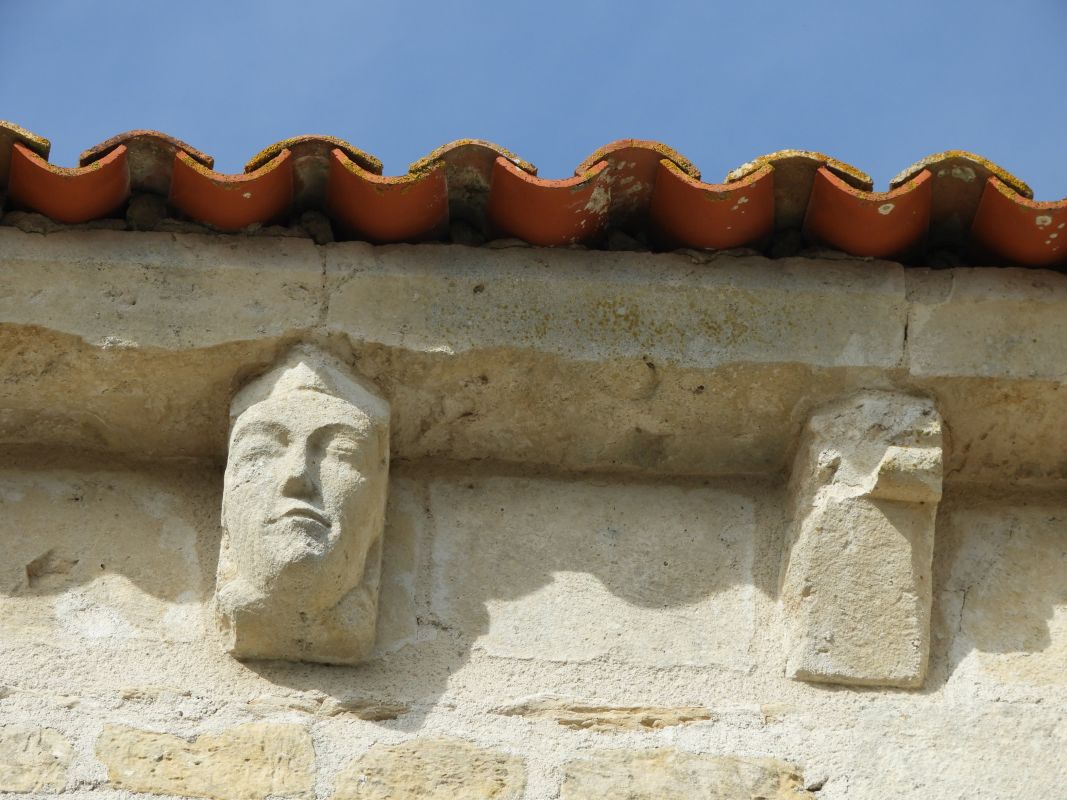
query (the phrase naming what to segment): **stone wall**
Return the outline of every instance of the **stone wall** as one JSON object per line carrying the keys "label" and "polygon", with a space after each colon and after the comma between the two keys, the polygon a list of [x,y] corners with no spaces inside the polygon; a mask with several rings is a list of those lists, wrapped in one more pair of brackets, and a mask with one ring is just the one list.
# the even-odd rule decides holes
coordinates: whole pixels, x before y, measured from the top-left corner
{"label": "stone wall", "polygon": [[[1058,355],[1067,343],[1067,283],[1051,273],[1008,270],[923,271],[869,262],[425,247],[316,246],[287,240],[74,231],[42,237],[0,228],[0,544],[0,792],[44,797],[379,798],[1051,798],[1067,789],[1067,504],[1062,491],[1067,414]],[[235,389],[297,341],[312,341],[344,358],[378,386],[393,405],[393,451],[375,651],[360,667],[236,660],[226,654],[212,620],[228,405]],[[789,677],[790,612],[780,588],[796,513],[790,475],[811,413],[861,389],[902,392],[932,399],[944,422],[944,486],[934,525],[928,667],[918,689],[822,684]]]}

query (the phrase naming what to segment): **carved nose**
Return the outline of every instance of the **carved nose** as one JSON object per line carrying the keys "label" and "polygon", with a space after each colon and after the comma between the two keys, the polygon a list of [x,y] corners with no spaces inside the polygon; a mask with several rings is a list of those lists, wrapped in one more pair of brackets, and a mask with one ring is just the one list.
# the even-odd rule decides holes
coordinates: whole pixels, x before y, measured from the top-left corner
{"label": "carved nose", "polygon": [[299,452],[291,452],[286,459],[282,491],[285,496],[306,499],[312,497],[316,491],[312,480],[305,455]]}

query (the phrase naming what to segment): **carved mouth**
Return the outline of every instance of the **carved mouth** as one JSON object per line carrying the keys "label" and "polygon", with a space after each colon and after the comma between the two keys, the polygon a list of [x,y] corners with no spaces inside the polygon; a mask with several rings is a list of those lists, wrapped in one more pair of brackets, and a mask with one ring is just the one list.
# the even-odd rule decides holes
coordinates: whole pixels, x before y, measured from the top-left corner
{"label": "carved mouth", "polygon": [[313,521],[328,529],[331,525],[328,519],[320,512],[309,506],[297,506],[287,510],[278,516],[277,519],[304,519]]}

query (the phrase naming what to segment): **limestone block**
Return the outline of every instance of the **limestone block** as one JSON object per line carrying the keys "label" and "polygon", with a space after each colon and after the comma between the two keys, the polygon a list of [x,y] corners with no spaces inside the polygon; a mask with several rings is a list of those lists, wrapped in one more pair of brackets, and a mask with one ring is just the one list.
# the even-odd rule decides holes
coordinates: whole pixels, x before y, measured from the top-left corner
{"label": "limestone block", "polygon": [[[903,268],[887,262],[850,263],[845,261],[749,258],[696,265],[687,257],[630,253],[599,253],[530,249],[494,250],[425,245],[378,247],[348,241],[326,250],[327,287],[331,297],[325,325],[332,331],[343,331],[353,338],[411,350],[456,354],[488,347],[543,351],[589,362],[642,358],[701,368],[733,363],[805,362],[822,366],[899,366],[902,357],[906,311]],[[836,297],[827,294],[827,285],[834,285]]]}
{"label": "limestone block", "polygon": [[560,796],[562,800],[603,800],[607,798],[626,798],[630,800],[692,800],[696,798],[759,798],[763,800],[802,800],[815,797],[804,790],[802,777],[795,766],[775,759],[722,757],[682,753],[669,749],[647,751],[602,751],[591,758],[572,761],[565,766],[565,775]]}
{"label": "limestone block", "polygon": [[753,499],[714,488],[653,485],[601,485],[553,480],[493,478],[471,483],[436,482],[431,485],[433,610],[442,624],[474,641],[474,647],[495,656],[562,662],[583,662],[601,659],[646,666],[712,666],[742,671],[752,665],[749,649],[755,630],[753,562],[757,534]]}
{"label": "limestone block", "polygon": [[23,725],[0,726],[0,792],[37,792],[62,790],[66,782],[66,775],[73,753],[71,746],[63,736],[54,730]]}
{"label": "limestone block", "polygon": [[974,376],[1065,381],[1067,374],[1062,354],[1067,344],[1067,284],[1062,275],[1047,270],[1015,269],[959,268],[949,271],[909,274],[909,292],[914,301],[910,315],[908,333],[908,360],[911,374],[924,376]]}
{"label": "limestone block", "polygon": [[494,712],[505,716],[520,716],[530,719],[551,720],[564,727],[577,730],[608,731],[648,731],[709,721],[716,718],[711,709],[697,706],[687,707],[611,706],[572,702],[556,698],[545,697],[531,699],[495,709]]}
{"label": "limestone block", "polygon": [[113,786],[135,792],[214,798],[218,800],[260,800],[271,794],[314,798],[314,749],[308,732],[299,725],[255,723],[232,728],[219,733],[204,734],[191,741],[171,735],[106,724],[96,743],[96,755],[107,767],[109,781]]}
{"label": "limestone block", "polygon": [[375,654],[390,653],[416,641],[418,627],[415,590],[418,579],[418,564],[420,533],[419,525],[425,512],[421,504],[417,485],[403,478],[395,478],[390,475],[382,558],[382,574],[378,608]]}
{"label": "limestone block", "polygon": [[775,476],[787,468],[801,422],[814,406],[904,373],[915,390],[935,397],[955,440],[945,472],[958,482],[1043,482],[1067,478],[1067,408],[1060,391],[1065,368],[1057,357],[1067,336],[1067,279],[1050,271],[1002,269],[905,270],[889,262],[554,250],[473,248],[431,245],[378,247],[349,241],[318,249],[309,240],[69,230],[44,236],[0,228],[0,442],[129,453],[137,457],[225,458],[227,408],[235,382],[271,363],[294,339],[328,335],[333,345],[350,344],[363,374],[381,387],[393,406],[392,453],[399,459],[499,460],[573,471]]}
{"label": "limestone block", "polygon": [[297,347],[277,367],[250,383],[236,396],[231,407],[232,427],[224,486],[222,519],[224,528],[217,573],[216,618],[230,653],[241,659],[275,659],[343,664],[359,663],[371,652],[375,642],[388,469],[389,405],[368,386],[352,376],[344,364],[312,348]]}
{"label": "limestone block", "polygon": [[526,780],[525,766],[521,759],[504,753],[480,748],[458,740],[437,739],[433,740],[416,740],[396,745],[377,744],[342,771],[336,779],[334,800],[517,800],[523,796]]}
{"label": "limestone block", "polygon": [[144,642],[194,642],[204,639],[206,625],[201,606],[211,593],[210,553],[217,548],[218,471],[211,467],[180,465],[143,465],[136,469],[121,469],[110,460],[72,464],[64,458],[61,468],[44,458],[34,459],[21,455],[0,459],[0,534],[5,554],[0,563],[0,638],[4,642],[33,641],[61,651],[121,651]]}
{"label": "limestone block", "polygon": [[1009,502],[967,493],[942,512],[944,551],[950,556],[939,603],[944,612],[946,632],[951,638],[952,680],[985,685],[1000,698],[1012,687],[1024,691],[1037,687],[1048,694],[1055,687],[1067,687],[1067,511],[1062,504],[1062,491],[1047,494]]}
{"label": "limestone block", "polygon": [[889,392],[863,392],[812,415],[797,455],[790,486],[792,527],[785,556],[781,594],[788,632],[787,673],[793,678],[824,682],[914,687],[922,684],[928,659],[934,522],[941,493],[942,465],[941,419],[932,401]]}
{"label": "limestone block", "polygon": [[167,233],[85,232],[69,231],[46,236],[28,235],[8,227],[0,230],[0,268],[4,272],[0,292],[0,318],[4,323],[33,325],[69,333],[106,348],[181,348],[210,346],[240,339],[253,339],[313,326],[320,315],[322,262],[310,240],[246,238],[236,241],[214,236],[187,235],[177,238]]}

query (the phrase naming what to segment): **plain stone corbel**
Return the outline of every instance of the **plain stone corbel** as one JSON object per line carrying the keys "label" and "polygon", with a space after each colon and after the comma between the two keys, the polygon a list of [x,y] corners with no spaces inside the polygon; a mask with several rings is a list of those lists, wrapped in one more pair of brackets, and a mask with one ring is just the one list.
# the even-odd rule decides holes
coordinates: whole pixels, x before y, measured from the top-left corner
{"label": "plain stone corbel", "polygon": [[794,679],[841,684],[919,687],[925,679],[930,640],[931,577],[935,519],[942,486],[942,420],[931,400],[894,392],[866,391],[813,413],[804,431],[790,481],[791,522],[783,564],[780,596],[787,630],[787,674]]}

